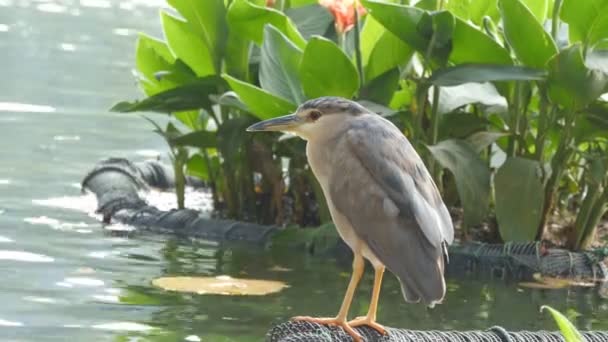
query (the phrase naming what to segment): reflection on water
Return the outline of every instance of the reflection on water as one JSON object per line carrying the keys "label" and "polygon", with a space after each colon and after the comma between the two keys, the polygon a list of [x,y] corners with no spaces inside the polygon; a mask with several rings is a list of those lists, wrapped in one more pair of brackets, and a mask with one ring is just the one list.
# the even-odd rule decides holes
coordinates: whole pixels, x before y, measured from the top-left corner
{"label": "reflection on water", "polygon": [[[115,101],[139,97],[131,73],[135,35],[138,30],[159,34],[158,7],[164,5],[164,0],[80,0],[50,1],[0,0],[0,66],[4,82],[0,82],[0,265],[0,327],[3,340],[36,341],[124,341],[137,337],[152,341],[260,341],[270,326],[297,314],[332,315],[338,309],[349,276],[348,270],[324,259],[304,256],[300,251],[266,251],[222,247],[212,243],[179,241],[169,237],[136,233],[126,237],[124,226],[114,225],[103,227],[94,213],[95,197],[80,194],[78,182],[99,159],[111,156],[140,160],[164,154],[163,144],[146,122],[135,116],[110,114],[106,111]],[[513,329],[553,329],[553,321],[538,312],[540,305],[549,304],[576,318],[576,324],[585,329],[608,329],[608,303],[590,289],[550,291],[523,289],[516,286],[478,281],[449,280],[449,293],[445,303],[433,310],[403,303],[396,279],[388,275],[383,288],[379,317],[387,325],[420,329],[483,329],[496,324]],[[283,281],[290,286],[279,293],[262,297],[205,296],[164,291],[150,285],[153,279],[165,276],[219,276]],[[368,273],[353,305],[352,315],[366,313],[372,278]],[[173,195],[155,193],[146,199],[164,208],[172,207]],[[208,212],[210,207],[209,195],[189,196],[189,204]]]}

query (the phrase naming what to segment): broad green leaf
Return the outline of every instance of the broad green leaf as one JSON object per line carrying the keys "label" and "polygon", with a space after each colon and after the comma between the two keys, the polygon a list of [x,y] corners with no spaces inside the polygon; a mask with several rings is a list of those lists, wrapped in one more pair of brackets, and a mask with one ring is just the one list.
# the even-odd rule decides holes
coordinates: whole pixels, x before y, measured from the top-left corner
{"label": "broad green leaf", "polygon": [[315,2],[313,5],[287,9],[285,13],[295,24],[297,28],[304,38],[307,39],[314,35],[325,35],[328,29],[333,22],[333,18],[329,11]]}
{"label": "broad green leaf", "polygon": [[500,234],[504,241],[534,241],[541,219],[544,200],[544,190],[540,174],[540,167],[537,161],[530,160],[516,157],[507,159],[497,172],[494,178],[496,215]]}
{"label": "broad green leaf", "polygon": [[571,43],[581,42],[585,45],[590,46],[597,42],[601,37],[608,38],[608,14],[608,0],[587,0],[583,1],[577,0],[564,0],[560,14],[561,19],[568,24],[568,30]]}
{"label": "broad green leaf", "polygon": [[527,81],[544,80],[547,76],[547,72],[543,70],[517,66],[482,64],[460,64],[458,65],[439,69],[433,73],[429,79],[430,84],[441,86],[450,86],[473,82],[481,83],[485,82],[502,81],[514,81],[512,80]]}
{"label": "broad green leaf", "polygon": [[[457,64],[466,62],[504,64],[513,64],[507,51],[483,32],[459,18],[455,18],[451,49],[449,60]],[[414,49],[423,54],[426,52],[430,37],[426,37],[419,29],[420,22],[425,13],[422,9],[415,7],[382,2],[377,0],[364,0],[363,4],[370,11],[370,15],[384,26],[388,30]]]}
{"label": "broad green leaf", "polygon": [[459,18],[456,18],[453,35],[452,50],[449,58],[454,64],[469,63],[477,63],[498,64],[511,65],[513,62],[507,50],[478,28],[473,26]]}
{"label": "broad green leaf", "polygon": [[506,39],[520,61],[527,66],[539,68],[544,68],[547,62],[558,50],[556,45],[549,33],[544,30],[542,25],[537,20],[532,12],[519,0],[499,0]]}
{"label": "broad green leaf", "polygon": [[594,21],[587,35],[586,43],[591,46],[599,42],[608,43],[608,14],[606,14],[608,11],[608,3],[600,10],[603,15],[597,17]]}
{"label": "broad green leaf", "polygon": [[210,174],[208,166],[206,161],[201,154],[197,153],[190,158],[186,164],[186,172],[190,175],[196,177],[205,181],[210,181]]}
{"label": "broad green leaf", "polygon": [[[523,3],[530,11],[534,16],[537,21],[541,24],[543,24],[547,18],[549,6],[549,0],[521,0]],[[555,0],[551,0],[552,2]]]}
{"label": "broad green leaf", "polygon": [[[444,2],[444,9],[448,10],[456,16],[465,21],[470,20],[477,25],[481,25],[484,16],[488,16],[495,20],[499,19],[499,15],[497,7],[497,0],[463,0]],[[416,7],[422,8],[431,11],[435,11],[438,7],[438,2],[441,0],[423,0],[416,3]]]}
{"label": "broad green leaf", "polygon": [[227,18],[231,31],[237,32],[244,37],[255,42],[256,44],[261,45],[264,37],[264,27],[269,24],[275,27],[289,38],[294,44],[300,48],[304,48],[306,42],[293,23],[286,15],[281,12],[274,9],[255,5],[246,0],[234,0],[228,10]]}
{"label": "broad green leaf", "polygon": [[184,146],[197,147],[202,149],[209,148],[213,148],[217,147],[216,133],[208,131],[200,130],[201,131],[196,131],[186,134],[180,136],[172,139],[171,140],[172,145],[177,146]]}
{"label": "broad green leaf", "polygon": [[215,69],[213,55],[210,47],[191,29],[187,23],[163,11],[161,15],[163,30],[169,46],[174,55],[183,61],[200,77],[215,74]]}
{"label": "broad green leaf", "polygon": [[263,120],[287,114],[295,110],[297,106],[285,99],[278,97],[267,92],[266,91],[246,82],[241,81],[225,74],[222,77],[227,81],[231,88],[239,97],[242,102],[246,104],[250,112],[260,119]]}
{"label": "broad green leaf", "polygon": [[467,226],[472,226],[482,221],[486,216],[489,207],[490,185],[490,171],[485,163],[467,142],[455,139],[441,141],[437,145],[427,146],[432,155],[443,167],[448,169],[454,176],[461,204],[464,211],[464,224]]}
{"label": "broad green leaf", "polygon": [[275,95],[289,100],[293,103],[301,103],[305,101],[305,97],[301,85],[298,73],[303,53],[299,48],[277,29],[270,25],[265,27],[264,34],[264,41],[262,45],[259,78],[260,84],[263,89]]}
{"label": "broad green leaf", "polygon": [[507,133],[496,132],[483,131],[477,132],[472,134],[466,138],[467,142],[472,146],[476,153],[480,153],[497,140],[502,137],[508,136]]}
{"label": "broad green leaf", "polygon": [[424,53],[428,44],[428,40],[418,32],[417,26],[422,17],[425,12],[421,9],[410,6],[406,6],[374,0],[363,0],[362,3],[370,13],[370,15],[384,26],[388,30],[414,49]]}
{"label": "broad green leaf", "polygon": [[360,89],[359,98],[364,99],[384,105],[388,105],[391,100],[394,93],[398,88],[399,82],[400,72],[398,68],[394,68],[381,75],[375,78]]}
{"label": "broad green leaf", "polygon": [[[505,98],[499,94],[495,87],[490,83],[468,83],[460,85],[447,87],[440,87],[439,96],[438,112],[441,114],[450,112],[460,107],[470,104],[481,104],[488,107],[493,107],[502,111],[506,111],[507,107],[507,102]],[[434,88],[431,88],[428,95],[430,103],[432,101]]]}
{"label": "broad green leaf", "polygon": [[365,76],[364,79],[366,83],[372,80],[397,66],[407,63],[413,54],[413,50],[406,44],[383,26],[370,15],[366,20],[361,32],[361,46],[362,62]]}
{"label": "broad green leaf", "polygon": [[[440,140],[451,139],[449,138],[465,139],[475,132],[487,129],[488,124],[488,120],[472,113],[466,112],[452,112],[441,115],[439,126],[439,134]],[[477,152],[477,148],[474,146],[471,147]]]}
{"label": "broad green leaf", "polygon": [[190,111],[173,112],[173,116],[189,128],[193,130],[197,130],[202,129],[201,120],[200,121],[201,115],[199,110],[188,110]]}
{"label": "broad green leaf", "polygon": [[225,49],[226,50],[224,58],[225,68],[225,72],[238,78],[243,79],[249,79],[249,63],[250,41],[244,38],[236,32],[229,32]]}
{"label": "broad green leaf", "polygon": [[583,60],[582,46],[578,43],[562,51],[549,61],[549,77],[548,82],[550,99],[554,102],[566,107],[578,109],[583,107],[595,100],[605,91],[608,84],[608,75],[598,70],[593,70],[586,67]]}
{"label": "broad green leaf", "polygon": [[299,77],[301,81],[304,92],[308,98],[314,98],[324,96],[338,96],[347,98],[351,98],[357,90],[359,85],[359,79],[357,71],[351,60],[345,54],[335,43],[322,37],[316,36],[311,38],[304,51],[299,70]]}
{"label": "broad green leaf", "polygon": [[202,108],[208,108],[212,105],[208,95],[214,94],[218,85],[223,83],[219,77],[213,76],[197,79],[196,81],[161,92],[140,101],[128,102],[120,102],[112,107],[110,111],[121,112],[136,112],[147,111],[167,113],[197,109]]}
{"label": "broad green leaf", "polygon": [[209,49],[214,57],[215,64],[219,63],[220,59],[223,54],[223,47],[225,43],[227,31],[226,16],[226,10],[224,4],[224,0],[205,0],[204,2],[199,0],[167,0],[168,3],[177,10],[186,19],[189,26],[199,37]]}
{"label": "broad green leaf", "polygon": [[454,32],[455,20],[454,16],[449,11],[435,11],[433,12],[425,12],[418,23],[417,29],[420,34],[427,39],[428,42],[426,50],[422,52],[425,57],[430,53],[429,57],[437,61],[438,64],[445,65],[452,49],[451,41]]}
{"label": "broad green leaf", "polygon": [[547,305],[541,306],[541,311],[548,310],[557,324],[566,342],[586,342],[585,338],[569,320],[562,314],[558,311]]}
{"label": "broad green leaf", "polygon": [[138,37],[136,45],[136,66],[138,70],[145,78],[141,81],[141,85],[145,93],[149,96],[154,94],[174,87],[178,84],[174,82],[166,79],[156,79],[155,74],[160,71],[168,71],[172,69],[172,64],[175,60],[169,49],[164,42],[141,33]]}

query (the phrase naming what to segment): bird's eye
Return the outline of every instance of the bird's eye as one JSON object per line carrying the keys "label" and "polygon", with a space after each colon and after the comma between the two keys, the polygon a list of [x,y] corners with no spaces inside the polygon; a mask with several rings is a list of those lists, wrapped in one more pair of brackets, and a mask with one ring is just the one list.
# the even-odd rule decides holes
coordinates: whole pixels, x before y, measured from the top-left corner
{"label": "bird's eye", "polygon": [[321,117],[321,112],[316,110],[314,110],[309,113],[309,118],[313,121],[315,121]]}

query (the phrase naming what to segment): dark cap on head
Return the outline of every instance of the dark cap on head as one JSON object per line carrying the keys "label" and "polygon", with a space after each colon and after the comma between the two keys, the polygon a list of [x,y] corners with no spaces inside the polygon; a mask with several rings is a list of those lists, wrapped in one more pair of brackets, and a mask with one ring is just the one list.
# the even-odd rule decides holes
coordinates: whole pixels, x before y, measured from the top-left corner
{"label": "dark cap on head", "polygon": [[332,97],[328,96],[326,97],[322,97],[309,100],[305,102],[299,106],[298,111],[306,110],[311,109],[315,109],[320,111],[324,114],[341,113],[349,113],[353,115],[363,114],[369,112],[367,109],[356,102],[344,98],[338,97]]}

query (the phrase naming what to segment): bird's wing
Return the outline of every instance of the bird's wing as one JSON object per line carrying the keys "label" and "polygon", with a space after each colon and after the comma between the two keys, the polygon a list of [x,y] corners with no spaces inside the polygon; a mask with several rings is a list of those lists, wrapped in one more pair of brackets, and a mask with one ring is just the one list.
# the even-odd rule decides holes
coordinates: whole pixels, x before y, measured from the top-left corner
{"label": "bird's wing", "polygon": [[366,117],[356,120],[352,127],[346,134],[347,144],[359,161],[399,210],[399,216],[415,221],[418,227],[432,246],[439,246],[443,242],[452,243],[454,235],[452,221],[448,211],[442,200],[437,188],[423,162],[408,140],[393,124],[377,115],[366,115]]}

